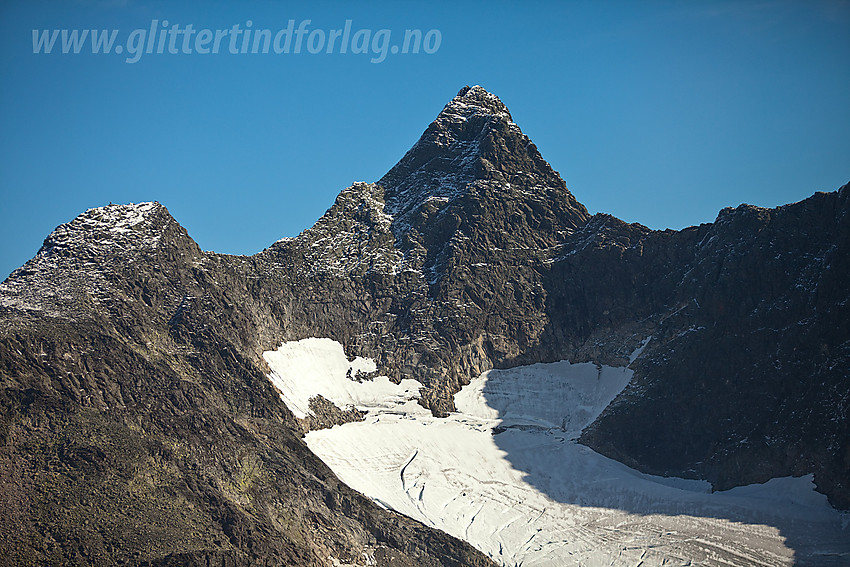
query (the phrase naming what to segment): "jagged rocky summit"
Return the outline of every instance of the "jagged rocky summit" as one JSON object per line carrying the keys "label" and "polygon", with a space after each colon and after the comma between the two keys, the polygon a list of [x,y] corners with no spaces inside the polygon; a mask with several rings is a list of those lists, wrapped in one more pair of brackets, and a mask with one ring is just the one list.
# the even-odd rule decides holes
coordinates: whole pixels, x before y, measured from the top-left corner
{"label": "jagged rocky summit", "polygon": [[302,431],[360,417],[319,399],[309,420],[295,419],[270,384],[262,354],[286,340],[326,336],[344,344],[347,356],[368,356],[392,379],[415,378],[424,384],[420,402],[438,416],[454,410],[453,394],[484,370],[560,360],[625,366],[638,345],[646,344],[630,385],[582,435],[580,442],[644,472],[709,480],[716,489],[813,472],[817,486],[837,508],[850,508],[850,433],[848,429],[850,347],[848,186],[773,210],[743,205],[721,211],[715,222],[679,231],[655,231],[602,214],[590,216],[515,123],[500,99],[480,87],[464,87],[399,162],[378,183],[357,183],[344,190],[315,226],[247,258],[203,252],[161,204],[113,205],[87,211],[49,235],[38,255],[0,284],[0,503],[0,552],[13,564],[268,564],[489,565],[489,561],[468,545],[385,510],[344,486],[303,444]]}

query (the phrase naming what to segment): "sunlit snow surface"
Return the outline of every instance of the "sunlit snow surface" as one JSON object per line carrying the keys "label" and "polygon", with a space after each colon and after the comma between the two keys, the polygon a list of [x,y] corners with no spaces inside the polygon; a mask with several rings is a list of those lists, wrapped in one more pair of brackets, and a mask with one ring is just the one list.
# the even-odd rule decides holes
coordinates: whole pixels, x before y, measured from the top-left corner
{"label": "sunlit snow surface", "polygon": [[269,376],[294,414],[305,416],[310,396],[320,394],[343,408],[352,405],[368,412],[366,420],[307,434],[306,443],[344,482],[382,505],[464,539],[503,565],[850,565],[850,518],[833,510],[815,489],[811,477],[774,479],[766,483],[711,494],[707,482],[646,476],[573,441],[629,382],[630,369],[562,362],[485,372],[455,396],[458,412],[445,419],[436,418],[414,401],[420,384],[409,379],[396,386],[383,377],[356,382],[357,370],[374,371],[374,362],[364,359],[347,360],[340,344],[326,339],[305,339],[264,354],[273,374]]}

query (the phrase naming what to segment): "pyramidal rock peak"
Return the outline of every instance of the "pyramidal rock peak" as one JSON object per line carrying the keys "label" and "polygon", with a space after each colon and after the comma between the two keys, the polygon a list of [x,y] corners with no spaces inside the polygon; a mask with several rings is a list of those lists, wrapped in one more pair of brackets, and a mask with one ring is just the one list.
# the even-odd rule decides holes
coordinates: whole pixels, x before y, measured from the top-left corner
{"label": "pyramidal rock peak", "polygon": [[44,564],[398,566],[567,565],[571,556],[592,564],[730,563],[840,565],[850,556],[848,525],[838,510],[850,510],[850,346],[850,185],[775,209],[725,208],[714,222],[678,231],[656,231],[603,214],[589,215],[495,96],[477,85],[461,89],[393,168],[376,183],[352,183],[312,227],[249,257],[204,252],[159,202],[92,208],[52,232],[37,255],[0,284],[0,537],[0,555],[13,565]]}
{"label": "pyramidal rock peak", "polygon": [[384,187],[388,212],[402,218],[429,201],[449,201],[458,197],[498,187],[501,193],[509,194],[524,191],[552,197],[555,191],[575,210],[573,222],[580,223],[587,215],[586,209],[575,200],[560,177],[542,157],[536,147],[513,121],[507,107],[495,96],[479,86],[464,88],[448,103],[405,156],[377,183]]}

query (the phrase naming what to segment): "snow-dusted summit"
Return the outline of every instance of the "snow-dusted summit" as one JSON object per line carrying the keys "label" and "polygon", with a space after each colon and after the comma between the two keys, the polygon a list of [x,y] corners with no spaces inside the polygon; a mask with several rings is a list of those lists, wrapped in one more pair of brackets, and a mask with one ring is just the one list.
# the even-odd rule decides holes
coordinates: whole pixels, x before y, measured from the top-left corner
{"label": "snow-dusted summit", "polygon": [[76,311],[81,302],[87,303],[96,302],[111,295],[114,290],[115,277],[107,277],[107,273],[114,269],[124,271],[130,263],[152,259],[164,239],[170,248],[179,242],[197,250],[195,245],[162,205],[156,201],[136,204],[115,204],[89,209],[71,221],[58,226],[45,240],[35,257],[13,273],[0,287],[0,306],[25,311],[39,311],[56,315],[62,312]]}
{"label": "snow-dusted summit", "polygon": [[137,204],[111,204],[107,206],[89,209],[70,222],[60,225],[46,238],[38,256],[58,254],[71,249],[78,253],[82,250],[86,253],[93,255],[122,247],[151,248],[156,247],[159,241],[161,227],[158,223],[158,216],[164,209],[159,202],[145,202]]}
{"label": "snow-dusted summit", "polygon": [[479,193],[486,188],[509,197],[521,191],[533,198],[559,197],[575,210],[574,222],[579,223],[586,218],[586,211],[568,191],[562,179],[541,156],[536,147],[513,121],[509,111],[499,98],[479,86],[467,87],[462,89],[443,109],[410,150],[378,183],[385,188],[388,213],[415,223],[415,212],[427,203],[445,203],[466,195]]}

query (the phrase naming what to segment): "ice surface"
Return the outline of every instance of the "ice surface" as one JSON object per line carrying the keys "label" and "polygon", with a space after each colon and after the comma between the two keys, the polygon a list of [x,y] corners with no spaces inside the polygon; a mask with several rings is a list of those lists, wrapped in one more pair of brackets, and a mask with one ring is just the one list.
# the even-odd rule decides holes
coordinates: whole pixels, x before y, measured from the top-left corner
{"label": "ice surface", "polygon": [[774,479],[767,483],[712,494],[706,482],[663,478],[642,474],[572,441],[584,426],[593,421],[627,384],[633,372],[629,369],[563,362],[485,372],[455,396],[458,412],[445,419],[435,418],[415,402],[419,384],[400,386],[381,381],[359,383],[345,377],[350,366],[375,367],[361,358],[349,364],[340,345],[323,338],[284,344],[276,353],[266,353],[272,379],[293,411],[304,413],[309,396],[319,393],[339,404],[353,404],[370,411],[365,421],[308,433],[306,443],[344,482],[386,507],[466,540],[503,565],[793,565],[844,565],[850,561],[850,529],[841,525],[848,520],[829,506],[824,496],[814,491],[812,477]]}
{"label": "ice surface", "polygon": [[566,435],[573,438],[578,436],[582,429],[594,421],[599,414],[629,382],[632,372],[624,368],[616,368],[588,363],[576,364],[564,361],[550,364],[539,364],[507,370],[491,370],[481,375],[455,396],[456,407],[462,414],[483,419],[500,419],[502,427],[515,423],[547,429],[557,428]]}

